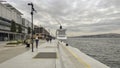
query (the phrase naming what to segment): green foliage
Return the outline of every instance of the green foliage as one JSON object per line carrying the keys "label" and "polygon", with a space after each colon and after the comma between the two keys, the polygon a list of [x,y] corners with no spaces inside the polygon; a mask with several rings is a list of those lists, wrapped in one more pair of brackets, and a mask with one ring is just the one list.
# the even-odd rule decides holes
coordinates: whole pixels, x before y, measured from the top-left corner
{"label": "green foliage", "polygon": [[16,32],[16,24],[14,20],[12,20],[11,23],[11,32]]}
{"label": "green foliage", "polygon": [[16,41],[11,41],[7,43],[7,45],[11,45],[18,44],[18,42]]}
{"label": "green foliage", "polygon": [[17,43],[23,43],[23,40],[17,40]]}
{"label": "green foliage", "polygon": [[17,40],[15,41],[10,41],[6,44],[9,45],[20,44],[24,42],[21,40]]}
{"label": "green foliage", "polygon": [[18,33],[22,33],[22,29],[21,25],[18,25]]}

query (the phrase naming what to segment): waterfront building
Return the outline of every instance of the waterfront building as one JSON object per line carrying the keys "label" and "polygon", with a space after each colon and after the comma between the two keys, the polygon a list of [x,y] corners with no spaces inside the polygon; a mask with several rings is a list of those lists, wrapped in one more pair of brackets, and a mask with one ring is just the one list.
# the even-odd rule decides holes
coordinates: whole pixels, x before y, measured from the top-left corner
{"label": "waterfront building", "polygon": [[[7,3],[8,4],[4,4],[5,6],[11,10],[10,16],[11,15],[9,20],[13,20],[18,24],[22,25],[22,16],[23,14],[21,12],[11,5]],[[8,16],[7,14],[5,18],[10,15],[8,13]],[[6,11],[7,13],[7,10]],[[4,12],[3,11],[3,13],[4,13]]]}
{"label": "waterfront building", "polygon": [[39,35],[40,40],[41,39],[45,39],[46,35],[50,35],[50,34],[45,28],[37,26],[35,26],[34,29],[35,36],[38,35]]}
{"label": "waterfront building", "polygon": [[[31,23],[27,20],[24,21],[26,22],[23,22],[22,13],[16,9],[16,8],[9,4],[4,4],[0,3],[0,41],[9,40],[14,40],[23,39],[25,35],[26,33],[27,35],[28,30],[27,32],[28,26],[29,25],[31,27],[29,23]],[[12,22],[16,23],[15,24],[14,28],[15,26],[15,30],[13,31],[11,31],[11,26],[13,25]]]}
{"label": "waterfront building", "polygon": [[32,25],[30,21],[24,18],[22,18],[22,25],[24,25],[23,29],[23,33],[28,34],[29,34],[28,29],[30,26],[30,30]]}
{"label": "waterfront building", "polygon": [[22,33],[24,34],[24,38],[26,38],[27,35],[30,35],[31,36],[32,29],[31,26],[32,28],[32,23],[28,20],[24,18],[22,18],[22,24],[25,26],[22,28],[23,32]]}

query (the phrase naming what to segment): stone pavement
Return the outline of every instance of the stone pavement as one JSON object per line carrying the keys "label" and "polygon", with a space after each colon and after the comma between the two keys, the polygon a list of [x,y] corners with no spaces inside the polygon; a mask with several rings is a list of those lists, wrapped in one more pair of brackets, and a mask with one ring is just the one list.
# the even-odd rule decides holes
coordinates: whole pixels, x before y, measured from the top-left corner
{"label": "stone pavement", "polygon": [[41,46],[40,45],[38,49],[34,48],[34,52],[31,52],[31,48],[30,50],[26,52],[11,59],[7,61],[0,64],[0,68],[9,68],[7,67],[12,68],[41,68],[39,67],[44,68],[55,68],[56,64],[56,59],[51,59],[47,58],[49,59],[39,58],[41,59],[37,58],[34,58],[36,55],[37,54],[40,52],[56,52],[56,49],[53,45],[52,47],[52,43],[45,43],[45,44]]}
{"label": "stone pavement", "polygon": [[[34,52],[31,52],[31,49],[26,52],[19,55],[2,63],[0,64],[0,68],[109,68],[109,67],[92,58],[79,51],[79,50],[70,46],[65,46],[65,43],[64,43],[59,42],[59,45],[57,40],[53,40],[55,41],[52,41],[52,43],[47,42],[41,45],[40,45],[38,49],[34,48]],[[50,55],[52,53],[56,53],[56,58],[50,58]],[[42,53],[43,57],[41,58],[40,54],[41,55]],[[36,57],[36,54],[38,58],[34,58]],[[46,54],[47,53],[48,53],[50,54]]]}
{"label": "stone pavement", "polygon": [[4,47],[8,41],[0,41],[0,49]]}
{"label": "stone pavement", "polygon": [[[19,45],[15,47],[5,47],[5,46],[7,42],[0,42],[0,63],[2,63],[14,57],[27,51],[32,48],[24,48],[27,46],[23,45]],[[40,40],[39,45],[40,43],[40,45],[44,43],[45,41]],[[35,45],[35,44],[34,43],[34,45]]]}

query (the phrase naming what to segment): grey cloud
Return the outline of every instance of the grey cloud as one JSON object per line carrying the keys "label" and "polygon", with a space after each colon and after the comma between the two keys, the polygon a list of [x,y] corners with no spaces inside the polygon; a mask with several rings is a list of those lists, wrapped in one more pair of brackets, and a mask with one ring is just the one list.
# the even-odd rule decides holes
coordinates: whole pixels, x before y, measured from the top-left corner
{"label": "grey cloud", "polygon": [[30,19],[30,13],[29,15],[30,9],[30,7],[26,5],[29,1],[33,2],[35,7],[37,11],[34,16],[35,20],[34,21],[38,22],[36,23],[41,22],[38,24],[44,25],[47,29],[47,27],[50,28],[55,29],[59,27],[59,26],[55,19],[58,19],[61,24],[70,31],[77,32],[81,32],[85,33],[90,32],[88,33],[92,32],[96,33],[101,32],[106,32],[117,30],[119,30],[120,20],[120,0],[33,0],[14,0],[15,1],[11,0],[7,0],[11,3],[16,7],[22,12],[25,14],[23,15],[29,19]]}
{"label": "grey cloud", "polygon": [[115,30],[119,30],[120,21],[119,23],[120,19],[116,19],[114,20],[108,20],[100,21],[99,23],[89,24],[85,24],[72,26],[67,27],[68,29],[68,30],[76,32],[80,31],[78,32],[107,32]]}

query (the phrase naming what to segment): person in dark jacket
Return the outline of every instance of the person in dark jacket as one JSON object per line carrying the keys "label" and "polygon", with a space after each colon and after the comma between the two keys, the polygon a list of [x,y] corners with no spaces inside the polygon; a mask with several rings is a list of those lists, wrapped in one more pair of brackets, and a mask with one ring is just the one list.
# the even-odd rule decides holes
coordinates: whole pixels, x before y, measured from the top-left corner
{"label": "person in dark jacket", "polygon": [[35,39],[36,43],[36,48],[38,48],[39,38],[37,35]]}

